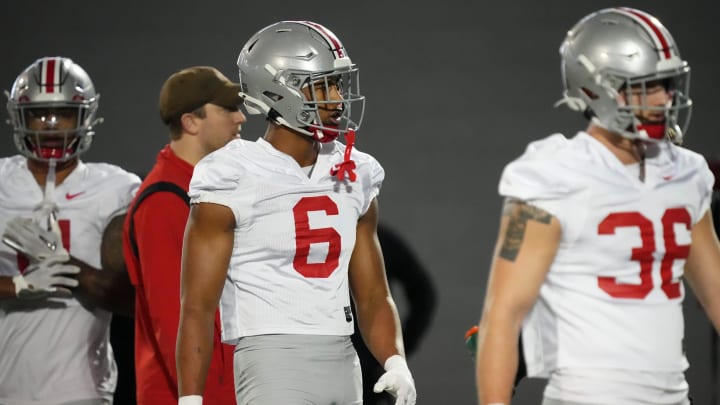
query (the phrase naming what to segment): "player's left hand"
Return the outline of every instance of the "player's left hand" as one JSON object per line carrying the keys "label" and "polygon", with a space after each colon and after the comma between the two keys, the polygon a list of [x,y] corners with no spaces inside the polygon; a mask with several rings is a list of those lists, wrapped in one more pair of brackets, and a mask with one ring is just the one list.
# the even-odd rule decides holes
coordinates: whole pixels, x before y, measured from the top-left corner
{"label": "player's left hand", "polygon": [[396,397],[395,405],[415,405],[417,396],[413,378],[408,367],[405,359],[399,355],[393,355],[386,360],[384,367],[386,371],[378,380],[373,389],[375,393],[379,393],[383,391],[387,391],[391,394]]}
{"label": "player's left hand", "polygon": [[59,227],[56,221],[52,221],[49,230],[44,229],[31,218],[14,217],[7,222],[5,229],[2,235],[2,241],[7,245],[19,252],[24,254],[34,263],[38,263],[50,259],[57,262],[64,262],[70,259],[69,254],[62,244],[62,239],[60,233]]}
{"label": "player's left hand", "polygon": [[23,275],[13,277],[13,281],[15,285],[16,294],[19,299],[31,300],[52,297],[68,298],[72,296],[72,289],[78,286],[77,274],[80,272],[80,268],[76,266],[57,262],[52,259],[29,265]]}

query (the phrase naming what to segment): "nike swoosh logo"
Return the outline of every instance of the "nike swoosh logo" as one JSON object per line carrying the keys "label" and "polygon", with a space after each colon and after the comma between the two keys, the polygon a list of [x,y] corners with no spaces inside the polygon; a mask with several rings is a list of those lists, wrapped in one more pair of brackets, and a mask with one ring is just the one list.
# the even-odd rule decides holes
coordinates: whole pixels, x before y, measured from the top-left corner
{"label": "nike swoosh logo", "polygon": [[74,194],[66,193],[66,196],[65,196],[67,200],[71,200],[85,193],[85,191],[81,191],[83,192],[76,193]]}
{"label": "nike swoosh logo", "polygon": [[662,178],[667,181],[671,180],[674,177],[672,176],[663,176]]}

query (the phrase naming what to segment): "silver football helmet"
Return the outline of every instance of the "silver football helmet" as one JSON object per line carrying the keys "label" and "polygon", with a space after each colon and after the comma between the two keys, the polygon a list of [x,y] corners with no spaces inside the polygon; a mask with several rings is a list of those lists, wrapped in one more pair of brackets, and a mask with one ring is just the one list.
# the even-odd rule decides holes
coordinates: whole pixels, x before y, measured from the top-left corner
{"label": "silver football helmet", "polygon": [[[310,21],[283,21],[266,27],[254,34],[241,50],[237,62],[245,107],[250,114],[263,114],[271,120],[322,142],[329,142],[350,130],[357,130],[361,123],[364,110],[364,97],[359,93],[358,68],[352,62],[340,40],[328,29],[321,25]],[[339,105],[335,110],[324,123],[320,113],[328,105]]]}
{"label": "silver football helmet", "polygon": [[[40,161],[66,161],[75,157],[89,149],[94,134],[93,127],[103,120],[96,117],[99,97],[90,78],[84,69],[66,57],[44,57],[37,60],[23,71],[16,79],[10,91],[5,93],[8,97],[7,107],[10,117],[9,123],[13,126],[15,144],[20,153],[29,158]],[[57,127],[61,119],[71,119],[77,124],[71,129]],[[30,122],[34,122],[33,129]]]}
{"label": "silver football helmet", "polygon": [[[670,33],[657,18],[642,11],[630,8],[609,8],[593,13],[580,20],[568,33],[560,48],[564,93],[558,104],[567,104],[571,109],[583,112],[601,126],[630,139],[653,140],[668,139],[679,144],[689,123],[692,102],[689,97],[689,84],[690,68],[687,62],[681,59],[677,45]],[[647,89],[660,84],[668,94],[669,101],[660,105],[649,105]],[[647,111],[664,118],[649,122],[638,117],[639,111]],[[631,90],[640,96],[640,103],[632,104],[629,94]]]}

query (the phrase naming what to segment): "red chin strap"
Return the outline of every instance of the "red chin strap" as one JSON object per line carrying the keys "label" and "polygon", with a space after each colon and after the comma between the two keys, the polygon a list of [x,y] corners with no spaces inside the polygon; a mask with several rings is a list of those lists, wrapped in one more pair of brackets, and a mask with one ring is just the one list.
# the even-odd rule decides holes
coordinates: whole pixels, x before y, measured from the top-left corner
{"label": "red chin strap", "polygon": [[333,141],[338,138],[340,132],[332,127],[323,127],[327,129],[320,129],[316,128],[313,132],[313,138],[319,142],[324,143],[328,143]]}
{"label": "red chin strap", "polygon": [[646,133],[650,139],[660,140],[665,139],[666,133],[666,126],[664,122],[662,123],[651,123],[638,125],[636,128],[636,132],[642,131],[646,132]]}
{"label": "red chin strap", "polygon": [[344,181],[346,174],[351,183],[356,180],[357,176],[354,170],[356,166],[355,162],[350,158],[352,149],[355,141],[355,131],[351,129],[345,133],[346,145],[344,156],[344,161],[332,167],[330,173],[332,176],[336,176],[339,181]]}

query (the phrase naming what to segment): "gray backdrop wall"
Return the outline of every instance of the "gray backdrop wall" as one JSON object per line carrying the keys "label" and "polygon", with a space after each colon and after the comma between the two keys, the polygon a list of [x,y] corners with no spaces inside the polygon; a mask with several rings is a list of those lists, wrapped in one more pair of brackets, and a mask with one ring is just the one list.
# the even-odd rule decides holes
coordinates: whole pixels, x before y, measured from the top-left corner
{"label": "gray backdrop wall", "polygon": [[[367,98],[365,118],[357,146],[377,157],[388,173],[380,199],[382,220],[403,235],[430,270],[439,292],[439,304],[431,330],[409,363],[415,375],[421,404],[470,404],[475,402],[473,367],[463,343],[463,331],[478,321],[501,202],[495,189],[503,165],[521,152],[528,141],[560,130],[569,135],[584,127],[584,119],[566,110],[551,107],[560,95],[558,47],[566,31],[583,15],[606,6],[627,5],[651,11],[668,26],[692,68],[692,97],[696,105],[686,146],[710,157],[720,153],[720,142],[716,130],[720,61],[716,45],[720,35],[719,12],[714,2],[602,1],[476,1],[446,0],[423,5],[419,2],[367,1],[324,2],[289,0],[261,1],[89,1],[7,0],[0,2],[0,86],[8,90],[17,74],[38,57],[48,55],[70,56],[88,71],[102,95],[100,113],[105,119],[85,160],[111,162],[140,174],[147,172],[168,136],[157,115],[157,93],[163,81],[172,72],[190,65],[213,65],[237,81],[234,63],[241,47],[252,32],[281,19],[310,19],[324,24],[337,33],[361,69],[362,89]],[[692,393],[700,404],[710,403],[714,388],[711,378],[710,326],[693,297],[687,297],[687,351],[692,365],[688,372]],[[542,388],[539,382],[527,382],[520,388],[517,404],[537,403]],[[241,133],[247,140],[262,135],[263,120],[253,116]],[[14,154],[9,126],[0,139],[0,156]],[[402,312],[403,299],[401,291],[396,298]]]}

